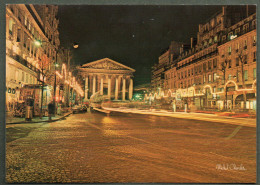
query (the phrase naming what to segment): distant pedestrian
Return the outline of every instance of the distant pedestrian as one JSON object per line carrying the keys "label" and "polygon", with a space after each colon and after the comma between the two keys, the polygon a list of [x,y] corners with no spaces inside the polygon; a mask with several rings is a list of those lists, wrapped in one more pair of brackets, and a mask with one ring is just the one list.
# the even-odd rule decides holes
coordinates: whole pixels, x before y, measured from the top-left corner
{"label": "distant pedestrian", "polygon": [[52,120],[52,118],[51,118],[55,111],[54,108],[55,110],[54,105],[52,102],[48,104],[48,112],[49,120]]}
{"label": "distant pedestrian", "polygon": [[176,112],[176,102],[175,98],[172,102],[172,108],[173,112]]}

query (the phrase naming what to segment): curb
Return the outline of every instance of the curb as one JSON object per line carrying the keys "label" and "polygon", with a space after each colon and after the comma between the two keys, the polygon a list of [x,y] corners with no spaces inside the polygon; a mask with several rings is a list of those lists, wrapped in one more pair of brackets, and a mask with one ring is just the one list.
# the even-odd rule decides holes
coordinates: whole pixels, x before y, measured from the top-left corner
{"label": "curb", "polygon": [[56,119],[49,120],[35,121],[26,121],[12,122],[6,122],[6,126],[8,124],[20,124],[27,123],[25,124],[31,123],[35,123],[50,122],[55,122],[68,116],[73,113],[71,112],[68,113],[61,117]]}

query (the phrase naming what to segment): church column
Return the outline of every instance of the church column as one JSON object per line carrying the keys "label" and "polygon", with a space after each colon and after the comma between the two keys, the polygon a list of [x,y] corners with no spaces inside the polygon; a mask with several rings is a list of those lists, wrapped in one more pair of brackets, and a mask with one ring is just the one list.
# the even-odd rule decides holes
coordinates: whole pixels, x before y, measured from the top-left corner
{"label": "church column", "polygon": [[86,76],[85,79],[85,100],[89,99],[88,98],[88,76]]}
{"label": "church column", "polygon": [[123,92],[122,96],[122,100],[125,101],[125,97],[126,87],[126,81],[125,77],[123,77],[123,81],[122,94]]}
{"label": "church column", "polygon": [[111,78],[112,77],[108,76],[108,97],[110,100],[111,96]]}
{"label": "church column", "polygon": [[115,90],[115,99],[118,100],[118,77],[116,77]]}
{"label": "church column", "polygon": [[100,89],[100,94],[103,95],[103,76],[101,76]]}
{"label": "church column", "polygon": [[129,100],[133,99],[132,98],[133,92],[133,80],[134,79],[130,78],[129,91]]}
{"label": "church column", "polygon": [[97,76],[93,75],[93,90],[92,94],[94,95],[95,94],[96,86],[96,77]]}

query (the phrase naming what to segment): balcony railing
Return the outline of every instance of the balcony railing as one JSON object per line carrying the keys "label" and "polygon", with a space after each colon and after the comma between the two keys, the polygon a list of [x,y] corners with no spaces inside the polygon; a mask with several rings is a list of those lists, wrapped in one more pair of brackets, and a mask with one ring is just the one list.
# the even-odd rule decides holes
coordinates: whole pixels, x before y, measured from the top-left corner
{"label": "balcony railing", "polygon": [[[254,25],[251,23],[248,29],[245,29],[237,33],[237,37],[238,37],[247,33],[251,31],[256,29],[256,25]],[[218,42],[218,46],[219,45],[225,44],[225,43],[230,41],[231,40],[229,37],[228,39],[222,40]],[[242,26],[239,27],[242,29]],[[225,34],[228,36],[228,33]]]}
{"label": "balcony railing", "polygon": [[9,55],[9,56],[21,64],[28,68],[37,73],[38,76],[40,74],[40,70],[38,69],[26,60],[21,57],[22,56],[16,55]]}

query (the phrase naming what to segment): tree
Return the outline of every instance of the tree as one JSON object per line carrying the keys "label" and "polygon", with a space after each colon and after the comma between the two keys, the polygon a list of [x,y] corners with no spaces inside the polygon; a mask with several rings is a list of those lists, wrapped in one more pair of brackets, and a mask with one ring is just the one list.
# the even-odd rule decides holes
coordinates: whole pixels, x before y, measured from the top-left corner
{"label": "tree", "polygon": [[41,56],[41,60],[38,61],[38,62],[40,69],[42,78],[41,83],[42,81],[41,92],[41,107],[40,112],[42,117],[42,113],[43,99],[43,92],[45,84],[47,73],[48,75],[49,70],[50,60],[47,56],[48,55],[44,54]]}
{"label": "tree", "polygon": [[[225,61],[221,63],[220,70],[223,74],[224,84],[225,86],[226,80],[226,69],[228,64],[228,60],[225,60]],[[225,89],[225,97],[224,108],[227,109],[227,89]]]}
{"label": "tree", "polygon": [[[247,56],[248,55],[244,54],[244,50],[245,49],[241,48],[237,55],[238,59],[241,64],[242,81],[242,88],[245,89],[245,82],[244,69],[244,65],[247,64]],[[243,109],[245,109],[246,103],[246,93],[247,92],[243,91]],[[246,47],[245,45],[244,47]]]}

